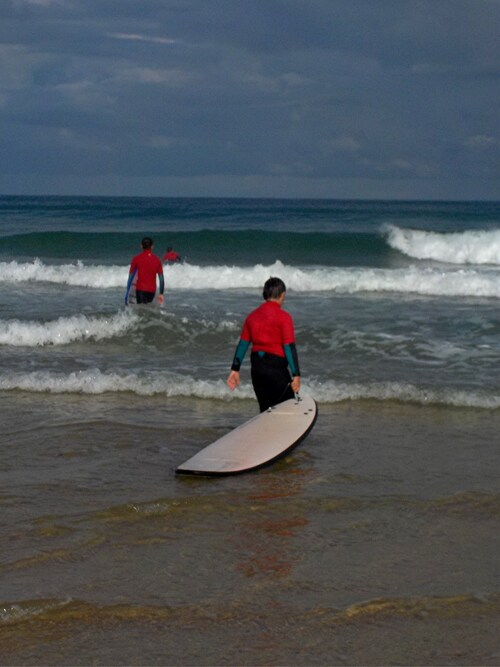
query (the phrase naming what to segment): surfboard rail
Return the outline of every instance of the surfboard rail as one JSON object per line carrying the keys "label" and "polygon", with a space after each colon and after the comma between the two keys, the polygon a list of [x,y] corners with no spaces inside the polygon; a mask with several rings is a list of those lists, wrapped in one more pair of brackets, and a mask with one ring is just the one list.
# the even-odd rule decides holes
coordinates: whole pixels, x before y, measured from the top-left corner
{"label": "surfboard rail", "polygon": [[137,303],[136,294],[136,286],[137,284],[138,272],[135,268],[132,278],[130,282],[127,286],[125,297],[125,305],[129,306],[130,305],[134,305]]}

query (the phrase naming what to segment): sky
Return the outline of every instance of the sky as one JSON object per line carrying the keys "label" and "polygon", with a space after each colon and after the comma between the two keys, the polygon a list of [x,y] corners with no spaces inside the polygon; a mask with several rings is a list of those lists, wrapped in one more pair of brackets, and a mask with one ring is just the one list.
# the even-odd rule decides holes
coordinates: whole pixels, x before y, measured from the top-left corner
{"label": "sky", "polygon": [[376,199],[500,200],[500,0],[0,0],[0,194],[269,197]]}

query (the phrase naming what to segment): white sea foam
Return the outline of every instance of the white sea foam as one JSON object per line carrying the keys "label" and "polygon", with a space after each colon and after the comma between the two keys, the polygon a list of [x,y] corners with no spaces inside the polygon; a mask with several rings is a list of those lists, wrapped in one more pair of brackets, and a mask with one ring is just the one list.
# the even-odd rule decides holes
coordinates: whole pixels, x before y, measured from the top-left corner
{"label": "white sea foam", "polygon": [[494,394],[478,391],[472,391],[438,388],[420,388],[410,383],[398,382],[386,382],[361,384],[357,383],[338,383],[333,381],[321,382],[310,381],[303,391],[313,396],[318,402],[333,403],[349,400],[367,400],[396,401],[429,405],[447,405],[455,407],[466,407],[490,409],[500,409],[500,394]]}
{"label": "white sea foam", "polygon": [[127,331],[138,319],[137,314],[130,310],[124,310],[114,315],[97,317],[88,317],[84,315],[78,315],[67,317],[62,317],[56,320],[43,323],[39,322],[15,320],[0,321],[0,345],[36,347],[48,345],[64,345],[79,340],[99,340],[109,338]]}
{"label": "white sea foam", "polygon": [[36,258],[33,262],[20,263],[15,261],[7,262],[0,262],[0,281],[13,283],[32,282],[43,282],[95,288],[111,288],[125,285],[128,277],[128,267],[96,265],[84,265],[80,260],[75,263],[56,265],[45,264]]}
{"label": "white sea foam", "polygon": [[395,226],[388,226],[386,229],[388,242],[390,246],[411,257],[422,260],[427,259],[453,264],[500,265],[500,230],[467,231],[452,233],[441,233],[399,228]]}
{"label": "white sea foam", "polygon": [[[271,265],[257,265],[252,267],[179,265],[165,268],[166,290],[190,289],[195,290],[259,289],[270,275],[279,275],[290,289],[300,292],[331,292],[349,294],[364,292],[394,292],[435,296],[460,296],[500,298],[500,271],[492,267],[444,270],[436,267],[414,267],[389,269],[354,267],[350,268],[328,267],[307,269],[284,265],[280,260]],[[92,288],[124,288],[127,276],[127,267],[109,266],[87,266],[80,263],[69,265],[45,265],[37,259],[34,263],[0,262],[0,282],[40,281]]]}
{"label": "white sea foam", "polygon": [[[42,371],[23,373],[16,373],[0,376],[0,390],[20,390],[34,392],[96,394],[101,394],[111,392],[130,392],[143,396],[163,395],[168,397],[181,396],[204,398],[229,399],[233,396],[223,380],[212,381],[193,378],[166,372],[145,373],[140,375],[134,373],[122,374],[111,372],[103,373],[98,368],[66,374]],[[254,396],[250,386],[238,391],[238,396],[243,398]]]}
{"label": "white sea foam", "polygon": [[[254,393],[249,383],[232,392],[228,388],[223,380],[206,380],[165,372],[151,372],[140,375],[135,373],[123,374],[112,372],[103,373],[98,368],[66,374],[44,371],[0,375],[0,391],[20,391],[61,394],[72,393],[98,395],[106,393],[129,392],[142,396],[191,397],[203,399],[231,400],[236,399],[254,399]],[[392,382],[358,384],[338,383],[333,381],[321,382],[312,380],[303,384],[301,395],[311,395],[320,403],[335,403],[344,401],[359,400],[397,401],[409,403],[490,409],[500,409],[500,394],[465,390],[421,388],[408,383]]]}

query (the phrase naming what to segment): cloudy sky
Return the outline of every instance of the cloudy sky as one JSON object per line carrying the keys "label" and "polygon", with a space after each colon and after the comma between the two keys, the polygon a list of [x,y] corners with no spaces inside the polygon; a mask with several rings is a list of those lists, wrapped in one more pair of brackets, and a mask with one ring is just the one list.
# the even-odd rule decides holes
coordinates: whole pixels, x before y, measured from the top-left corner
{"label": "cloudy sky", "polygon": [[499,156],[500,0],[0,0],[0,194],[48,194],[455,199],[500,199]]}

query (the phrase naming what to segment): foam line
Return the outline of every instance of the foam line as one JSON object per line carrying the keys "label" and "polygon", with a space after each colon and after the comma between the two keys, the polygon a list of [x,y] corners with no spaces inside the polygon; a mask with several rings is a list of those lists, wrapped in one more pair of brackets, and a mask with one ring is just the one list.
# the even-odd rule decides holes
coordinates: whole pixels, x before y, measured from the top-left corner
{"label": "foam line", "polygon": [[[43,371],[0,375],[0,391],[23,391],[39,393],[69,394],[73,393],[97,395],[108,393],[130,392],[143,396],[163,395],[169,397],[188,397],[213,400],[254,399],[254,393],[249,382],[232,393],[227,387],[223,379],[206,380],[165,372],[150,372],[139,375],[135,373],[123,374],[112,372],[101,372],[98,368],[65,374]],[[437,405],[491,409],[500,409],[500,394],[477,390],[458,390],[451,388],[421,388],[405,382],[357,383],[318,382],[311,380],[304,383],[301,395],[312,395],[319,403],[333,403],[355,400],[396,401],[426,405]]]}
{"label": "foam line", "polygon": [[88,317],[84,315],[79,315],[59,318],[55,320],[43,323],[39,322],[14,320],[0,321],[0,345],[36,347],[51,345],[64,345],[79,340],[100,340],[119,335],[128,330],[138,319],[137,314],[129,310],[107,317]]}
{"label": "foam line", "polygon": [[[311,269],[296,268],[277,261],[271,265],[258,265],[250,267],[180,265],[165,268],[166,290],[224,290],[231,289],[258,290],[270,275],[279,275],[285,282],[288,288],[297,292],[332,292],[342,294],[351,294],[364,292],[417,294],[430,296],[481,297],[500,298],[500,272],[492,267],[451,269],[415,266],[395,269],[322,267]],[[0,262],[0,282],[15,283],[39,281],[97,289],[118,288],[125,290],[127,278],[127,267],[109,266],[87,266],[80,263],[69,265],[45,265],[37,259],[34,263]]]}

